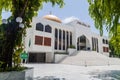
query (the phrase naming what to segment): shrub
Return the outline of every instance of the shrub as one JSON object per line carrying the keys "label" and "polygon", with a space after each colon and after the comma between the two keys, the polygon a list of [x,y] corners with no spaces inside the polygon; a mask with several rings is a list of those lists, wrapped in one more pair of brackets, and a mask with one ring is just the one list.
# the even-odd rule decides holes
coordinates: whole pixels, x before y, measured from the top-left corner
{"label": "shrub", "polygon": [[75,46],[73,45],[71,45],[67,48],[71,48],[75,49]]}

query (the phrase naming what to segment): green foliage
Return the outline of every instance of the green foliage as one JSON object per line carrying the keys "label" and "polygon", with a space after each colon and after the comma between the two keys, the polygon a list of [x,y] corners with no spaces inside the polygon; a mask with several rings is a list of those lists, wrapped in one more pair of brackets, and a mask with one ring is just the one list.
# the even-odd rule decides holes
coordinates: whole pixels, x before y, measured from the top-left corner
{"label": "green foliage", "polygon": [[106,29],[109,33],[110,39],[110,47],[112,51],[113,49],[115,54],[116,53],[118,55],[120,55],[120,28],[119,30],[120,26],[119,23],[120,25],[120,0],[88,0],[90,6],[89,7],[89,13],[93,20],[94,20],[95,26],[96,28],[100,30],[100,33],[102,36],[103,32],[103,27],[104,25]]}
{"label": "green foliage", "polygon": [[112,50],[110,51],[114,51],[115,54],[119,56],[120,56],[120,24],[118,24],[117,31],[115,32],[117,32],[116,36],[112,36],[110,40],[110,47]]}
{"label": "green foliage", "polygon": [[118,34],[116,33],[117,29],[117,26],[119,22],[120,18],[120,7],[119,9],[120,4],[120,0],[88,0],[90,6],[89,7],[89,13],[92,18],[93,18],[96,28],[100,30],[101,36],[103,33],[103,26],[105,26],[105,28],[109,31],[111,31],[113,35],[114,35]]}
{"label": "green foliage", "polygon": [[[3,69],[3,71],[4,71],[10,68],[11,71],[11,67],[11,65],[9,64],[11,63],[12,65],[12,63],[13,62],[14,64],[14,66],[12,66],[13,67],[15,67],[19,68],[20,66],[20,58],[19,56],[20,54],[23,50],[24,49],[23,44],[22,38],[25,36],[26,30],[27,28],[31,27],[30,23],[32,22],[32,18],[37,15],[38,11],[43,8],[43,3],[47,3],[48,2],[52,3],[53,6],[57,4],[58,5],[61,7],[63,7],[64,3],[64,0],[0,0],[0,23],[1,21],[1,17],[2,11],[9,11],[13,14],[9,17],[8,21],[11,20],[11,22],[10,22],[4,26],[4,25],[1,24],[0,27],[0,43],[4,43],[2,44],[0,44],[0,62],[2,59],[4,63],[3,68],[0,67],[0,69]],[[18,28],[19,24],[14,20],[18,17],[22,17],[23,21],[22,23],[26,26],[22,29]],[[12,60],[13,61],[9,63],[6,59],[5,60],[6,56],[10,59],[11,60],[11,57],[8,56],[7,55],[9,54],[12,54]],[[9,32],[11,34],[5,34],[8,32],[4,29],[2,29],[6,26],[10,29]],[[12,29],[16,31],[15,32],[13,31],[12,30]],[[9,51],[7,50],[8,48],[9,50]],[[12,38],[13,40],[10,39]],[[5,55],[2,55],[3,54]]]}
{"label": "green foliage", "polygon": [[56,52],[53,54],[59,54],[68,55],[68,52]]}
{"label": "green foliage", "polygon": [[0,61],[0,68],[4,62]]}
{"label": "green foliage", "polygon": [[75,46],[73,45],[71,45],[67,48],[71,48],[75,49]]}

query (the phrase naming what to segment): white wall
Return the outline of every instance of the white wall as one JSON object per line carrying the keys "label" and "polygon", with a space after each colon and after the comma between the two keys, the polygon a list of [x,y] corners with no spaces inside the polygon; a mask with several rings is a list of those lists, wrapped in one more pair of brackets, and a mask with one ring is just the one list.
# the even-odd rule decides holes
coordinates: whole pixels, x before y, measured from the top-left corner
{"label": "white wall", "polygon": [[72,48],[68,48],[67,52],[70,54],[68,55],[70,55],[74,54],[77,50]]}
{"label": "white wall", "polygon": [[57,63],[61,61],[65,58],[67,57],[67,55],[61,54],[55,54],[55,63]]}
{"label": "white wall", "polygon": [[50,63],[53,62],[54,62],[54,53],[48,52],[46,54],[46,62]]}
{"label": "white wall", "polygon": [[[69,24],[58,23],[53,21],[48,20],[37,17],[38,18],[33,18],[33,22],[30,24],[32,24],[32,28],[28,29],[27,28],[27,32],[26,36],[27,35],[25,39],[25,46],[26,51],[31,52],[45,52],[46,54],[47,62],[51,61],[53,59],[54,55],[53,56],[54,52],[65,52],[65,50],[54,50],[54,39],[55,41],[54,37],[55,33],[54,32],[55,28],[70,32],[72,32],[72,42],[74,46],[76,46],[77,49],[77,38],[83,35],[86,36],[87,40],[88,38],[87,45],[88,47],[89,45],[91,50],[92,48],[92,37],[98,38],[98,42],[99,50],[100,53],[103,53],[103,46],[109,47],[108,46],[108,45],[102,43],[102,41],[103,37],[100,37],[98,34],[92,33],[90,27],[86,27],[82,25],[78,24],[77,25],[75,20],[75,22],[72,22]],[[51,46],[35,45],[35,35],[46,37],[52,38],[51,39]],[[35,26],[36,28],[36,23],[37,23],[40,22],[44,25],[48,25],[49,24],[52,28],[52,33],[48,33],[39,31],[36,31]],[[55,59],[58,61],[59,59],[63,58],[63,55],[56,55]],[[31,40],[31,45],[32,46],[28,47],[29,41],[30,38]]]}

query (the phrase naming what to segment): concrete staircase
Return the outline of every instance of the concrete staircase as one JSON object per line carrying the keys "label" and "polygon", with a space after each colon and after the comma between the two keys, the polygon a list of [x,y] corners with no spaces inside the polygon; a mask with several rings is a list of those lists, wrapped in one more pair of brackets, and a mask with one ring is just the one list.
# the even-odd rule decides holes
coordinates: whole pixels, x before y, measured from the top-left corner
{"label": "concrete staircase", "polygon": [[76,65],[85,66],[97,66],[112,65],[120,65],[120,59],[116,58],[110,58],[100,53],[98,53],[94,51],[79,51],[75,53],[75,55],[68,56],[68,57],[61,62],[59,63],[64,64]]}

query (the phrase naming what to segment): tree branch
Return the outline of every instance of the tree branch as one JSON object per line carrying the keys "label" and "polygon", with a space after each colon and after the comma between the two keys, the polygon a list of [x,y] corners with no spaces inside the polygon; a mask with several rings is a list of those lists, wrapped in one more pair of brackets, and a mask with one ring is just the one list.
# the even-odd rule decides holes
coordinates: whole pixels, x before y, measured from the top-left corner
{"label": "tree branch", "polygon": [[29,0],[27,0],[22,11],[20,15],[20,17],[22,17],[27,7],[28,1]]}

